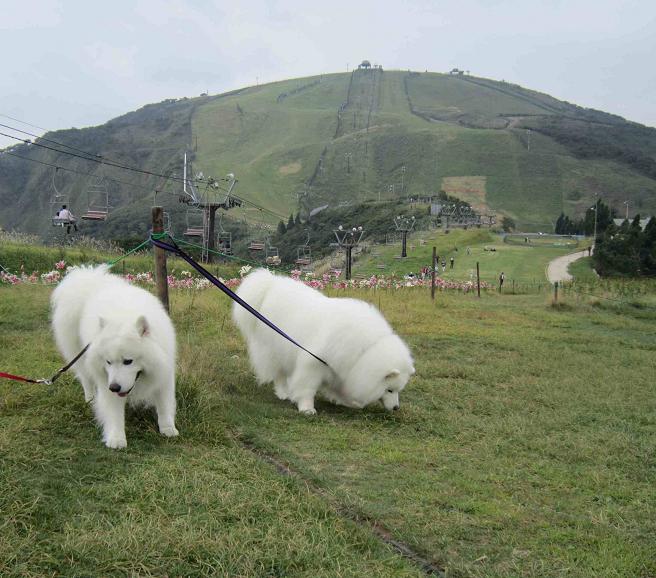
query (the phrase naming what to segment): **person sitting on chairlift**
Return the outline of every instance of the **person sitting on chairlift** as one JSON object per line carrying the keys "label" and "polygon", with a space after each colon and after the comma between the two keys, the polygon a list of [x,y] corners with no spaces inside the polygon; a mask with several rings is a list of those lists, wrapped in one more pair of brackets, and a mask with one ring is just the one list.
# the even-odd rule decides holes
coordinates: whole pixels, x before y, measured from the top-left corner
{"label": "person sitting on chairlift", "polygon": [[66,225],[67,230],[67,234],[70,234],[71,226],[72,225],[77,233],[78,230],[75,217],[67,207],[67,205],[62,205],[62,208],[57,212],[56,217],[61,221],[62,225]]}

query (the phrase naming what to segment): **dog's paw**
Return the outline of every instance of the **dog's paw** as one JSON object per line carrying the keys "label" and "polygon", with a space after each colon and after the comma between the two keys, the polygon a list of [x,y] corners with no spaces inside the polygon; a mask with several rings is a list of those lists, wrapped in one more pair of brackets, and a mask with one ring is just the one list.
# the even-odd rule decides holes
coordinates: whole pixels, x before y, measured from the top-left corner
{"label": "dog's paw", "polygon": [[106,447],[113,449],[121,449],[127,447],[127,441],[125,436],[115,435],[113,436],[109,436],[105,441]]}
{"label": "dog's paw", "polygon": [[160,432],[163,436],[168,437],[175,437],[179,435],[179,431],[173,426],[169,426],[171,427],[165,427],[160,429]]}
{"label": "dog's paw", "polygon": [[312,408],[308,408],[310,409],[306,409],[300,410],[300,413],[310,416],[316,415],[317,413],[316,409]]}

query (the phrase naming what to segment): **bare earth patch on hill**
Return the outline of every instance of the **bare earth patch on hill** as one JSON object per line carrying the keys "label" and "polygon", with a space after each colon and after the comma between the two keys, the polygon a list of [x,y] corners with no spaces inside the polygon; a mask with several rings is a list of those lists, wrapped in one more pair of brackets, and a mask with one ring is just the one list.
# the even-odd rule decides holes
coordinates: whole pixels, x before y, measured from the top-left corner
{"label": "bare earth patch on hill", "polygon": [[486,201],[486,186],[487,176],[459,176],[457,177],[444,177],[442,180],[442,189],[448,194],[456,197],[471,204],[474,209],[481,211],[489,211],[490,209]]}
{"label": "bare earth patch on hill", "polygon": [[279,167],[278,172],[282,175],[286,175],[295,174],[301,171],[302,166],[301,162],[296,161]]}

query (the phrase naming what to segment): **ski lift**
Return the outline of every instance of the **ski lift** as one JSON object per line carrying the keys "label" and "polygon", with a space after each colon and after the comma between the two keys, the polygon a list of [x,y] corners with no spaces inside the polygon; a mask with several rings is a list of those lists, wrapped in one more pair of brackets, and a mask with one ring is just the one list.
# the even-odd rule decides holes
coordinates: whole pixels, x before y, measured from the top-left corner
{"label": "ski lift", "polygon": [[52,224],[54,226],[62,227],[72,225],[75,221],[69,211],[67,211],[68,216],[60,217],[60,209],[69,206],[69,195],[61,192],[56,185],[56,177],[59,167],[55,167],[52,177],[52,184],[53,192],[50,201],[50,212]]}
{"label": "ski lift", "polygon": [[248,245],[248,249],[252,251],[260,251],[265,250],[265,244],[263,241],[259,240],[251,240]]}
{"label": "ski lift", "polygon": [[186,213],[186,229],[182,235],[189,237],[198,237],[203,238],[204,232],[204,223],[205,225],[204,210],[192,207],[188,207]]}
{"label": "ski lift", "polygon": [[279,266],[281,263],[281,257],[280,259],[278,248],[270,245],[270,239],[268,238],[266,239],[266,243],[265,264],[273,266]]}
{"label": "ski lift", "polygon": [[306,230],[307,236],[305,244],[297,247],[297,257],[295,261],[295,264],[303,266],[308,266],[312,263],[311,249],[309,245],[310,234],[308,229]]}
{"label": "ski lift", "polygon": [[219,211],[217,244],[219,251],[227,255],[233,255],[232,244],[232,236],[231,232],[225,231],[222,226],[223,213]]}
{"label": "ski lift", "polygon": [[163,228],[165,233],[171,234],[171,222],[170,213],[165,211],[163,213]]}
{"label": "ski lift", "polygon": [[297,259],[295,260],[295,264],[305,266],[311,265],[311,251],[310,247],[306,246],[299,246],[297,249]]}
{"label": "ski lift", "polygon": [[87,190],[87,198],[88,204],[87,211],[80,217],[84,220],[101,221],[105,221],[109,214],[109,194],[107,185],[105,181],[104,177],[99,177],[96,182],[92,183]]}
{"label": "ski lift", "polygon": [[232,236],[231,232],[219,232],[218,237],[218,245],[220,252],[221,252],[227,255],[233,255],[232,242]]}

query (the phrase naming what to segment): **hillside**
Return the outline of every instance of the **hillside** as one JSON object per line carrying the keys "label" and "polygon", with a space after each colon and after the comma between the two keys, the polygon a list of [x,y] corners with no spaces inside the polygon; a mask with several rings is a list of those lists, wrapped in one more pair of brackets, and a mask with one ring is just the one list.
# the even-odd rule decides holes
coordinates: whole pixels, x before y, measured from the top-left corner
{"label": "hillside", "polygon": [[[283,81],[213,96],[166,101],[149,105],[97,127],[52,132],[36,143],[71,152],[87,151],[114,162],[162,174],[182,174],[182,154],[188,149],[194,170],[218,177],[233,172],[240,181],[235,193],[280,216],[321,206],[374,199],[387,200],[444,190],[483,210],[511,216],[524,228],[548,230],[561,211],[571,215],[581,214],[597,193],[622,212],[624,201],[630,201],[631,212],[656,213],[656,131],[613,115],[582,108],[518,86],[477,77],[372,69]],[[89,203],[85,192],[96,174],[108,178],[112,216],[104,224],[84,224],[86,232],[105,237],[121,237],[146,233],[154,189],[160,190],[156,201],[165,205],[178,232],[184,227],[186,208],[178,203],[179,183],[96,163],[28,143],[3,151],[79,171],[67,172],[0,153],[0,226],[49,235],[53,176],[58,190],[67,192],[74,213],[83,214]],[[247,204],[229,213],[232,220],[277,222],[278,217]]]}

